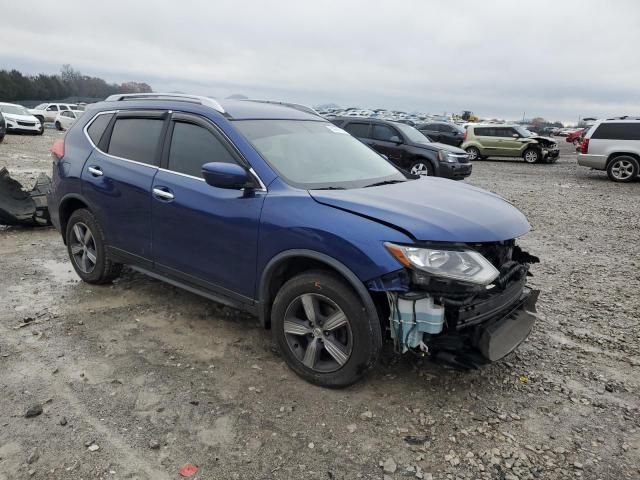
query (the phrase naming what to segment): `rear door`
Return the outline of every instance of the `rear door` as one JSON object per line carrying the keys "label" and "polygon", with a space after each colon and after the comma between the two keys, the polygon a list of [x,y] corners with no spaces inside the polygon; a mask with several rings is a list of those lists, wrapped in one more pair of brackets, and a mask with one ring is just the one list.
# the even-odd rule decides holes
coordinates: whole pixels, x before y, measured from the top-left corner
{"label": "rear door", "polygon": [[496,128],[492,127],[474,127],[474,134],[477,140],[482,146],[484,154],[491,155],[499,155],[499,145],[497,135]]}
{"label": "rear door", "polygon": [[255,286],[257,245],[260,214],[266,192],[264,187],[249,191],[215,188],[205,183],[201,171],[202,165],[211,162],[236,163],[248,169],[249,165],[219,129],[207,119],[190,114],[176,113],[172,118],[165,142],[162,168],[154,178],[152,190],[153,253],[156,270],[190,284],[214,290],[218,293],[242,302],[250,301],[254,296]]}
{"label": "rear door", "polygon": [[420,130],[423,132],[433,141],[436,142],[440,142],[441,135],[440,132],[440,125],[438,124],[429,124]]}
{"label": "rear door", "polygon": [[129,262],[151,268],[151,184],[160,164],[161,140],[168,124],[168,113],[164,111],[123,111],[125,112],[100,114],[90,123],[87,130],[91,138],[93,128],[108,124],[103,134],[91,139],[97,145],[84,165],[82,175],[84,195],[92,207],[104,231],[109,250]]}

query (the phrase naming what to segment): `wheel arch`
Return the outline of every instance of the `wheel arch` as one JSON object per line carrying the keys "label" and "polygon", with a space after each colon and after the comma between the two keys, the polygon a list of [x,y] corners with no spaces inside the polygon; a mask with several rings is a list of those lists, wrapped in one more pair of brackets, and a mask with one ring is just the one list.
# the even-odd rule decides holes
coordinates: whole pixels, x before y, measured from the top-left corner
{"label": "wheel arch", "polygon": [[325,254],[316,251],[304,249],[294,249],[279,253],[269,261],[264,269],[260,279],[258,313],[261,325],[265,328],[270,328],[271,305],[281,286],[289,279],[296,275],[305,271],[321,269],[335,273],[349,284],[362,301],[368,316],[378,317],[378,311],[371,295],[361,280],[347,266],[335,259]]}
{"label": "wheel arch", "polygon": [[65,234],[68,221],[74,211],[83,208],[93,211],[92,210],[89,205],[81,196],[74,194],[69,194],[62,199],[58,208],[60,227],[60,232],[63,238],[63,241],[66,245],[66,234]]}
{"label": "wheel arch", "polygon": [[434,173],[436,173],[439,171],[437,161],[432,158],[421,152],[419,153],[414,153],[410,158],[408,169],[410,169],[413,164],[418,161],[426,161],[430,164],[433,169]]}
{"label": "wheel arch", "polygon": [[609,164],[616,158],[622,156],[628,156],[633,158],[637,160],[636,161],[640,162],[640,157],[637,153],[620,151],[615,151],[617,152],[610,153],[607,158],[605,169],[609,167]]}

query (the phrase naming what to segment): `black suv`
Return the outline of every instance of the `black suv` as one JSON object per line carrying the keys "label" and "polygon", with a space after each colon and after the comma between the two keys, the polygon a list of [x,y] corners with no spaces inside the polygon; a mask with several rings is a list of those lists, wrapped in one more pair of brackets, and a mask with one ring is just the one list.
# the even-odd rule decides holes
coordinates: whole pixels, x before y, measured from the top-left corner
{"label": "black suv", "polygon": [[402,169],[416,175],[436,176],[458,180],[463,179],[471,174],[472,168],[468,155],[464,150],[448,145],[432,142],[423,134],[413,127],[402,123],[375,119],[361,118],[338,118],[330,120],[336,125],[342,128],[390,160]]}
{"label": "black suv", "polygon": [[416,126],[417,129],[434,141],[458,147],[462,144],[464,137],[464,129],[461,127],[455,124],[447,122],[426,122],[428,123],[423,123]]}

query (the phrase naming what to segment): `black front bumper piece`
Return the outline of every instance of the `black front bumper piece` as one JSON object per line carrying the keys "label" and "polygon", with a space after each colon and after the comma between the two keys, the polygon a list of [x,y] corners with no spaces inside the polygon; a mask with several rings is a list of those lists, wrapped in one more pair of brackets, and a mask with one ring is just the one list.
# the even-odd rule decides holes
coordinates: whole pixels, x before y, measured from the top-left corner
{"label": "black front bumper piece", "polygon": [[537,318],[536,311],[536,304],[540,291],[525,288],[516,305],[506,313],[493,320],[483,324],[475,345],[485,358],[492,362],[499,360],[517,348],[529,335]]}

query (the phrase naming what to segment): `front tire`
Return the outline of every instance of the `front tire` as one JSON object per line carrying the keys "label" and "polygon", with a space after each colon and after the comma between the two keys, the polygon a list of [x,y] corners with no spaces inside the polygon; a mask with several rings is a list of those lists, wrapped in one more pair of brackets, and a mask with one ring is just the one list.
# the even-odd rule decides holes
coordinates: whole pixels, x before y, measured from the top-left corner
{"label": "front tire", "polygon": [[356,382],[376,363],[382,346],[381,328],[378,317],[369,318],[362,301],[345,281],[331,273],[319,270],[301,274],[289,280],[282,286],[273,303],[271,322],[274,339],[287,364],[294,372],[307,381],[324,387],[343,388]]}
{"label": "front tire", "polygon": [[468,147],[466,150],[469,156],[469,161],[473,161],[481,159],[481,154],[478,148],[474,147]]}
{"label": "front tire", "polygon": [[639,162],[635,158],[627,156],[618,156],[611,160],[607,168],[607,174],[610,180],[620,183],[626,183],[632,181],[636,176],[637,178],[640,169]]}
{"label": "front tire", "polygon": [[541,158],[541,154],[539,150],[534,148],[528,148],[523,154],[523,158],[526,163],[532,164],[537,163],[539,162]]}
{"label": "front tire", "polygon": [[56,121],[55,124],[56,129],[60,131],[64,130],[63,129],[59,121]]}
{"label": "front tire", "polygon": [[410,173],[414,175],[429,176],[434,176],[434,168],[428,160],[423,159],[419,159],[413,163],[410,169]]}
{"label": "front tire", "polygon": [[123,265],[112,262],[107,256],[105,246],[105,237],[102,229],[92,213],[86,209],[80,209],[73,212],[67,223],[66,232],[66,242],[69,256],[75,271],[83,281],[93,284],[103,284],[108,283],[119,276]]}

